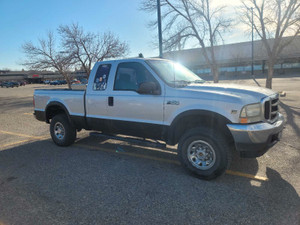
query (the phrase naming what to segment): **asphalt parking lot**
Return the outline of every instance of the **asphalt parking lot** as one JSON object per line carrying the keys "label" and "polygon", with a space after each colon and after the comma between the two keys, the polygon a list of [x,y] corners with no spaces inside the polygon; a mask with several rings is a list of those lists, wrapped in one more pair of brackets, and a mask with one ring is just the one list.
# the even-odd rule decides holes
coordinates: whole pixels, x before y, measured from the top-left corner
{"label": "asphalt parking lot", "polygon": [[[32,96],[34,88],[54,88],[43,85],[29,85],[17,88],[0,88],[0,225],[17,224],[300,224],[300,78],[274,78],[273,89],[286,92],[286,97],[281,98],[280,110],[286,118],[286,127],[281,141],[263,156],[256,159],[242,159],[237,156],[233,158],[231,168],[220,178],[210,181],[203,181],[189,174],[179,165],[175,148],[170,146],[165,149],[102,137],[91,136],[88,131],[81,131],[75,144],[66,148],[56,146],[51,140],[49,133],[49,125],[36,120],[32,114]],[[255,85],[252,80],[242,80],[235,83]],[[258,80],[263,84],[264,80]]]}

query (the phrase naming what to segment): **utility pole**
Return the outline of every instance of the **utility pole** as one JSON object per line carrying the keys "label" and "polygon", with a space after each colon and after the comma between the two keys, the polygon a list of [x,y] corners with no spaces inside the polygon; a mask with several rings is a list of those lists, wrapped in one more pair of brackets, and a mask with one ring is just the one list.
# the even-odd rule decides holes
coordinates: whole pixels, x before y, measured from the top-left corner
{"label": "utility pole", "polygon": [[254,23],[253,18],[253,7],[251,7],[252,18],[251,22],[252,21],[252,49],[251,53],[252,58],[251,73],[253,77],[254,75],[254,37],[253,30],[254,32],[253,28],[254,24],[253,23]]}
{"label": "utility pole", "polygon": [[159,45],[159,57],[162,58],[163,58],[162,43],[162,37],[161,22],[161,9],[160,0],[157,0],[157,13],[158,25],[158,29]]}
{"label": "utility pole", "polygon": [[254,76],[254,28],[253,13],[253,7],[251,7],[251,17],[252,33],[252,41],[251,50],[252,48],[251,53],[251,62],[252,60],[251,67],[251,72],[252,78],[257,85],[260,86],[261,86],[256,80]]}

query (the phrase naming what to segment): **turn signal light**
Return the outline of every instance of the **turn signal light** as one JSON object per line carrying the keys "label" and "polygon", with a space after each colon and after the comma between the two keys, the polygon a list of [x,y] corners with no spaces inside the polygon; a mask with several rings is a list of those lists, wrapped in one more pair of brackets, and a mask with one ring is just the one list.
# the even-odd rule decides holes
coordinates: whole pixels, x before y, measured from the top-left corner
{"label": "turn signal light", "polygon": [[240,122],[243,123],[247,123],[248,122],[247,118],[240,118]]}

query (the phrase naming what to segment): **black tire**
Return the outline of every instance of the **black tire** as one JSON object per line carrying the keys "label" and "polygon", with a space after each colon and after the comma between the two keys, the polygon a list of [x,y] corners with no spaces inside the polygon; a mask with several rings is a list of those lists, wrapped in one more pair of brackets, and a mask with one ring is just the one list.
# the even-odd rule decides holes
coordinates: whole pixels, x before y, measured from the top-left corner
{"label": "black tire", "polygon": [[[73,144],[76,139],[76,128],[71,125],[66,115],[64,114],[58,114],[52,118],[50,125],[50,133],[53,141],[56,145],[61,146],[68,146],[72,144]],[[63,129],[63,134],[59,135],[59,131],[62,131]]]}
{"label": "black tire", "polygon": [[[223,174],[230,165],[231,161],[231,149],[229,144],[224,135],[220,134],[216,131],[212,129],[208,128],[201,128],[194,128],[186,132],[181,138],[178,145],[178,154],[179,160],[183,166],[198,177],[202,179],[210,180],[215,178]],[[202,162],[201,160],[201,159],[205,158]],[[200,161],[196,161],[199,159],[200,158]]]}

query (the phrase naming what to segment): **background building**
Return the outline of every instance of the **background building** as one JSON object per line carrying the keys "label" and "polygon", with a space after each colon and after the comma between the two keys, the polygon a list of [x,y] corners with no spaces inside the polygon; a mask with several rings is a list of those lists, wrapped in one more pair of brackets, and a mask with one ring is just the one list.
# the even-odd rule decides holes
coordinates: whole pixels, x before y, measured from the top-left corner
{"label": "background building", "polygon": [[[58,72],[46,71],[41,72],[39,71],[16,71],[0,70],[0,82],[5,81],[25,81],[29,83],[40,83],[43,81],[48,80],[52,81],[53,80],[64,80],[64,79],[63,75],[59,74]],[[85,72],[81,71],[76,71],[70,73],[73,80],[74,78],[79,79],[86,78],[87,76]]]}
{"label": "background building", "polygon": [[[251,66],[252,60],[251,56],[252,42],[244,42],[218,46],[215,46],[215,53],[221,76],[240,76],[245,74],[247,75],[251,74]],[[296,74],[300,74],[300,36],[295,38],[295,40],[282,51],[274,68],[274,76],[279,76]],[[210,72],[210,69],[205,60],[201,48],[175,51],[164,53],[164,58],[170,59],[181,63],[201,76],[209,76]],[[254,41],[254,74],[258,76],[263,76],[267,71],[267,62],[268,56],[262,41]],[[274,40],[268,40],[271,42]]]}

